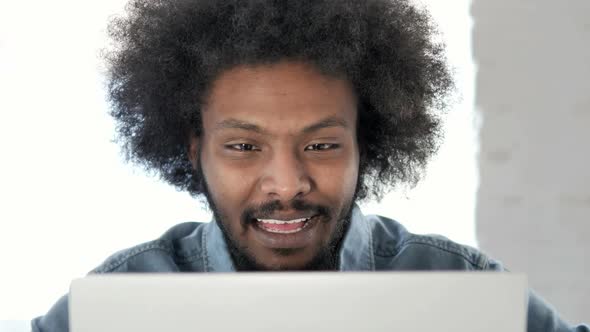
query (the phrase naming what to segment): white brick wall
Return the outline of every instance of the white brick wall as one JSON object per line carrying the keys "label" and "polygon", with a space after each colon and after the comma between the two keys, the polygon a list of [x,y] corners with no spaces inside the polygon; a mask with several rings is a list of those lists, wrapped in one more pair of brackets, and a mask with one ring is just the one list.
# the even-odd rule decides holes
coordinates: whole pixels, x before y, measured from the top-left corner
{"label": "white brick wall", "polygon": [[475,22],[473,40],[475,61],[478,68],[476,83],[476,104],[483,117],[483,124],[480,135],[480,184],[477,207],[477,236],[481,248],[506,264],[511,270],[527,272],[531,286],[551,303],[569,320],[590,322],[590,0],[551,1],[515,0],[473,0],[472,13]]}

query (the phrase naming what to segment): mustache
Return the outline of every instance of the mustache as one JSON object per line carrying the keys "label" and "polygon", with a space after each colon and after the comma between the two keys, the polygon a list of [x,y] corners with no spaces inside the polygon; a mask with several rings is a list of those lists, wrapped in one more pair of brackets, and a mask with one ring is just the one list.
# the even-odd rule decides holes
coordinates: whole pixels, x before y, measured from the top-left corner
{"label": "mustache", "polygon": [[272,214],[278,211],[291,210],[315,215],[325,217],[326,220],[330,220],[332,213],[329,207],[322,205],[308,202],[298,199],[290,202],[288,206],[286,206],[278,200],[264,203],[246,208],[241,216],[241,223],[244,227],[251,223],[253,223],[256,218],[270,218]]}

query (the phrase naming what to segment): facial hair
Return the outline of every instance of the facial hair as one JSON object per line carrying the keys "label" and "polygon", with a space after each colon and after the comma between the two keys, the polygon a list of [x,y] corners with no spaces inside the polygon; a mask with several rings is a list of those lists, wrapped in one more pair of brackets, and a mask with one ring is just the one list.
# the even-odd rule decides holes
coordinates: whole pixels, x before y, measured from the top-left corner
{"label": "facial hair", "polygon": [[[299,268],[278,267],[274,270],[279,271],[297,270],[302,271],[333,271],[339,269],[339,254],[343,240],[349,228],[357,190],[355,190],[355,194],[350,201],[340,213],[335,216],[329,208],[308,203],[302,200],[293,200],[290,204],[290,210],[310,212],[327,217],[325,222],[328,222],[335,217],[336,226],[327,245],[321,247],[313,259],[304,266]],[[259,262],[248,252],[247,248],[240,246],[231,233],[225,226],[231,222],[227,216],[219,209],[210,192],[199,163],[197,172],[201,177],[201,189],[213,214],[214,219],[218,226],[221,230],[230,255],[237,271],[267,271],[268,269]],[[248,227],[252,220],[251,215],[270,214],[275,211],[285,209],[279,201],[272,201],[261,205],[246,209],[242,214],[240,221],[243,227]],[[275,249],[275,254],[288,256],[299,249]]]}

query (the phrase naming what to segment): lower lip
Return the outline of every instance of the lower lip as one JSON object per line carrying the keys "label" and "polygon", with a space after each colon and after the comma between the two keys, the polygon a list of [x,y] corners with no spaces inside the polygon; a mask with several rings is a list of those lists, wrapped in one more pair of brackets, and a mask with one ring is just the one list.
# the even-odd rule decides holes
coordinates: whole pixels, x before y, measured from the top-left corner
{"label": "lower lip", "polygon": [[289,233],[285,234],[281,233],[273,233],[263,229],[254,223],[251,224],[253,231],[254,238],[264,247],[272,249],[293,249],[302,248],[308,246],[312,241],[316,232],[319,217],[312,217],[304,226],[300,231],[293,233]]}

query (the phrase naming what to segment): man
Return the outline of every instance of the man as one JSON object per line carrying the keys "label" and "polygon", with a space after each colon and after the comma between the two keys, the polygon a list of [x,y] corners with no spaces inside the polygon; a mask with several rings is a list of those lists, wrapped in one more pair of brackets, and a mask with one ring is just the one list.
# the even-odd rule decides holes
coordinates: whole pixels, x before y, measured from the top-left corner
{"label": "man", "polygon": [[[434,41],[434,28],[427,13],[413,7],[407,0],[297,0],[208,1],[202,0],[131,0],[127,16],[113,20],[110,33],[117,45],[106,55],[110,76],[109,92],[120,139],[129,159],[159,173],[163,180],[195,196],[205,198],[214,214],[214,223],[186,223],[175,226],[159,239],[116,253],[91,273],[132,272],[215,272],[273,270],[503,270],[502,266],[474,249],[462,246],[441,237],[412,235],[396,222],[382,217],[363,216],[354,202],[378,197],[401,181],[413,183],[439,143],[440,127],[436,110],[445,108],[445,99],[453,87],[442,46]],[[589,331],[586,326],[571,327],[531,291],[529,299],[528,331]],[[47,314],[32,321],[33,331],[68,331],[67,297],[63,297]]]}

